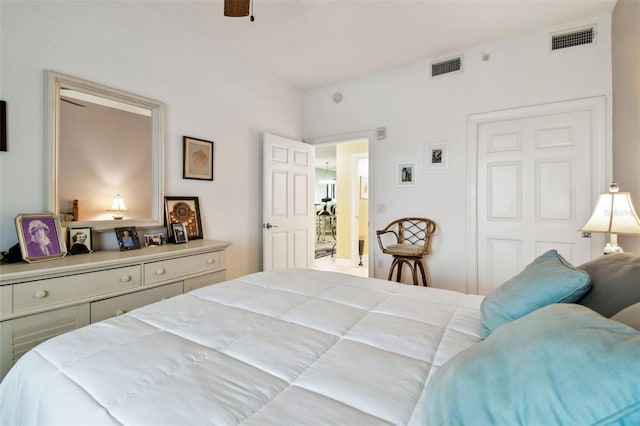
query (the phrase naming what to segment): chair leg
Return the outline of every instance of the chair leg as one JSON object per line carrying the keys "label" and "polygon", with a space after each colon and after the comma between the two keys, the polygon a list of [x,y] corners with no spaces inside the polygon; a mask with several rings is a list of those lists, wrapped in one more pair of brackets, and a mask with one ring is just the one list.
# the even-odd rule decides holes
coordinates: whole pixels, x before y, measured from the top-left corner
{"label": "chair leg", "polygon": [[[415,262],[418,268],[420,269],[422,281],[424,286],[429,286],[429,283],[427,279],[426,266],[425,262],[423,257]],[[415,281],[417,284],[417,275]]]}

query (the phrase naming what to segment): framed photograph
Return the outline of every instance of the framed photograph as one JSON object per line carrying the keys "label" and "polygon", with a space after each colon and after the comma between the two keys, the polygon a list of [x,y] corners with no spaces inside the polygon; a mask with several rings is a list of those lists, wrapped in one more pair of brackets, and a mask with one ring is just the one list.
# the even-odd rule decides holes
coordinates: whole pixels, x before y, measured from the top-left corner
{"label": "framed photograph", "polygon": [[369,197],[369,188],[368,177],[362,176],[360,178],[360,198],[363,199],[368,199]]}
{"label": "framed photograph", "polygon": [[68,228],[68,245],[70,254],[79,254],[90,253],[93,251],[92,246],[92,228],[88,227],[83,227],[79,228]]}
{"label": "framed photograph", "polygon": [[157,246],[161,246],[165,244],[166,240],[165,234],[163,233],[154,233],[152,234],[144,234],[144,236],[145,246],[150,247]]}
{"label": "framed photograph", "polygon": [[183,138],[183,179],[213,180],[213,164],[214,142],[185,136]]}
{"label": "framed photograph", "polygon": [[67,253],[65,242],[58,217],[55,214],[43,213],[41,214],[20,214],[15,219],[22,258],[29,263],[60,258],[64,257]]}
{"label": "framed photograph", "polygon": [[6,108],[6,101],[0,99],[0,151],[7,151],[7,129]]}
{"label": "framed photograph", "polygon": [[165,223],[167,226],[168,236],[170,239],[173,235],[173,231],[170,225],[177,222],[183,223],[185,227],[187,236],[189,240],[202,239],[203,237],[198,197],[187,197],[165,196]]}
{"label": "framed photograph", "polygon": [[136,227],[117,227],[119,228],[114,228],[120,249],[121,251],[139,249],[141,248],[138,233]]}
{"label": "framed photograph", "polygon": [[396,163],[396,186],[402,187],[415,186],[417,178],[416,162],[406,162],[402,163]]}
{"label": "framed photograph", "polygon": [[424,160],[425,168],[428,169],[444,169],[448,168],[448,143],[443,142],[441,143],[435,143],[425,144]]}
{"label": "framed photograph", "polygon": [[176,244],[181,243],[186,243],[188,240],[186,228],[185,229],[184,223],[180,222],[176,222],[178,223],[171,223],[171,227],[173,236],[174,237],[174,241]]}

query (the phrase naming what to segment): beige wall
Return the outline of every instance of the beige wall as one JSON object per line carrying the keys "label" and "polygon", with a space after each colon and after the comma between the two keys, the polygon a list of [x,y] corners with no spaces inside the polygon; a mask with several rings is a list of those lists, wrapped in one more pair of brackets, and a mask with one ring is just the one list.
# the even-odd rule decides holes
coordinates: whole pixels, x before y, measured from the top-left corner
{"label": "beige wall", "polygon": [[[340,184],[337,188],[337,206],[336,210],[337,216],[337,246],[336,257],[344,259],[350,258],[350,254],[352,249],[352,245],[357,245],[358,241],[351,241],[351,222],[350,218],[353,217],[351,209],[352,178],[353,174],[352,165],[352,155],[359,153],[368,153],[368,140],[361,140],[359,141],[341,143],[337,144],[336,150],[337,172],[337,179]],[[368,207],[359,209],[367,211],[366,217],[360,216],[360,223],[368,223]],[[368,244],[365,231],[365,254],[367,251]]]}
{"label": "beige wall", "polygon": [[[636,211],[640,210],[640,1],[634,0],[618,0],[612,16],[612,65],[613,97],[613,179],[618,182],[622,191],[631,192]],[[620,236],[619,242],[625,251],[640,254],[640,236]]]}

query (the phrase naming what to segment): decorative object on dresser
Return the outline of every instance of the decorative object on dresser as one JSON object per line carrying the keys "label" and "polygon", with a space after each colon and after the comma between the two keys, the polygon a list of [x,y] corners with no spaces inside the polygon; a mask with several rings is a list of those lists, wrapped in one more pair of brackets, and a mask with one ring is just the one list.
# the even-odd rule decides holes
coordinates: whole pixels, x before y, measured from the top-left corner
{"label": "decorative object on dresser", "polygon": [[144,238],[145,246],[149,247],[158,246],[165,244],[166,240],[165,234],[163,233],[155,233],[151,234],[144,234]]}
{"label": "decorative object on dresser", "polygon": [[119,228],[114,228],[117,238],[119,245],[121,251],[139,249],[141,248],[138,233],[136,227],[121,227]]}
{"label": "decorative object on dresser", "polygon": [[178,223],[172,223],[171,226],[172,231],[173,235],[173,239],[174,243],[178,244],[181,243],[185,243],[188,241],[187,232],[184,223],[180,222],[176,222]]}
{"label": "decorative object on dresser", "polygon": [[13,364],[27,351],[47,339],[74,329],[131,311],[136,308],[205,286],[226,280],[226,249],[231,243],[223,241],[199,240],[188,244],[175,245],[171,244],[127,252],[112,250],[100,250],[84,256],[69,256],[55,261],[30,264],[24,262],[0,265],[0,380]]}
{"label": "decorative object on dresser", "polygon": [[180,222],[184,224],[187,232],[187,236],[189,240],[202,239],[203,236],[198,197],[165,196],[165,224],[167,227],[168,235],[170,239],[174,236],[170,224]]}
{"label": "decorative object on dresser", "polygon": [[15,219],[20,247],[23,259],[28,262],[34,262],[55,259],[63,257],[67,254],[66,246],[58,217],[56,215],[48,213],[40,214],[20,214]]}
{"label": "decorative object on dresser", "polygon": [[76,254],[91,253],[93,250],[93,241],[92,228],[88,227],[84,227],[80,228],[68,228],[68,238],[69,254]]}
{"label": "decorative object on dresser", "polygon": [[213,166],[214,142],[204,140],[185,136],[183,138],[183,179],[213,180]]}
{"label": "decorative object on dresser", "polygon": [[640,234],[640,220],[634,208],[629,192],[619,192],[619,188],[617,182],[612,182],[609,188],[609,192],[601,193],[598,201],[591,217],[580,231],[587,232],[610,233],[610,242],[605,245],[604,254],[617,253],[623,253],[622,249],[617,243],[617,234]]}

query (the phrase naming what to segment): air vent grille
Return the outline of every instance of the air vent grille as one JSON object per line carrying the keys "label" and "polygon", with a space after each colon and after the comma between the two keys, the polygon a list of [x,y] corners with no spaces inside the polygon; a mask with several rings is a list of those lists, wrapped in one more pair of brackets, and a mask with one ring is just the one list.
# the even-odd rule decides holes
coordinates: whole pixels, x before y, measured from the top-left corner
{"label": "air vent grille", "polygon": [[431,76],[433,77],[453,72],[460,71],[461,69],[461,57],[455,58],[431,64]]}
{"label": "air vent grille", "polygon": [[572,47],[594,43],[595,31],[594,27],[590,27],[585,29],[576,30],[560,34],[552,35],[551,46],[552,51]]}

